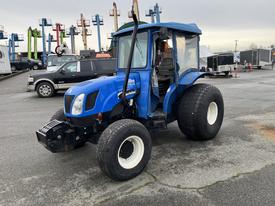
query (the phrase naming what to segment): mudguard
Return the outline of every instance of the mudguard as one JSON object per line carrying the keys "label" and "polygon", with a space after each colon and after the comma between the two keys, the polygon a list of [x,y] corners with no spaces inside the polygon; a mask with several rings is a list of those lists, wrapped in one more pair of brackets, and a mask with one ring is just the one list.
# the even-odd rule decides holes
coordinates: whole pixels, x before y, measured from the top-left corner
{"label": "mudguard", "polygon": [[178,98],[182,96],[182,94],[187,88],[191,86],[199,79],[204,77],[205,76],[210,75],[209,73],[205,72],[199,72],[196,70],[188,70],[190,71],[186,71],[178,80],[178,85],[177,87],[177,83],[171,84],[165,96],[163,106],[163,111],[168,115],[172,112],[172,108],[175,101],[177,101]]}

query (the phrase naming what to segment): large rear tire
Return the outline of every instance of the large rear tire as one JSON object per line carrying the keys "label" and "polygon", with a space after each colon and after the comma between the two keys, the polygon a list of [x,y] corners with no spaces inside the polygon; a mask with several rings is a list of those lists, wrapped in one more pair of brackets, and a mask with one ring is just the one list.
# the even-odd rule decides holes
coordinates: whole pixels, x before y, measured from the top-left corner
{"label": "large rear tire", "polygon": [[180,101],[178,108],[178,124],[181,131],[190,139],[200,141],[209,140],[215,137],[219,131],[223,121],[224,109],[224,105],[222,95],[219,90],[215,87],[211,85],[205,84],[197,84],[189,88],[183,96]]}
{"label": "large rear tire", "polygon": [[101,169],[106,175],[115,180],[127,180],[132,178],[140,174],[143,170],[147,164],[150,158],[151,154],[151,137],[147,129],[140,123],[134,120],[128,119],[124,119],[115,122],[106,128],[99,139],[97,149],[97,158],[99,165]]}

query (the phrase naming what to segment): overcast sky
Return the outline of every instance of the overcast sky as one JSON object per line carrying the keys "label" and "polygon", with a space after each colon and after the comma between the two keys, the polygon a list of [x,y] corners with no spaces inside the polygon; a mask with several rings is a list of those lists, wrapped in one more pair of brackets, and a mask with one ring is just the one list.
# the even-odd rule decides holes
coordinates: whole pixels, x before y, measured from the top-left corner
{"label": "overcast sky", "polygon": [[[141,20],[150,21],[149,17],[145,17],[145,11],[157,3],[162,7],[161,21],[165,22],[172,21],[186,23],[196,23],[202,30],[201,44],[209,47],[213,51],[222,51],[234,49],[234,40],[239,39],[239,49],[246,49],[253,43],[259,46],[267,47],[275,43],[275,0],[183,0],[139,0],[139,5]],[[10,33],[15,32],[24,35],[26,40],[27,31],[28,27],[38,27],[38,20],[42,17],[50,18],[53,23],[59,22],[64,24],[68,27],[73,24],[76,25],[76,20],[80,18],[80,13],[83,13],[85,17],[91,19],[92,16],[98,13],[104,18],[104,25],[102,28],[102,44],[105,48],[109,43],[107,39],[107,33],[111,33],[113,29],[113,19],[109,15],[109,10],[112,9],[112,0],[49,0],[45,1],[29,0],[0,0],[1,4],[0,11],[0,25],[4,26],[6,32]],[[121,14],[119,21],[120,25],[129,21],[127,16],[132,4],[132,0],[116,0],[116,2]],[[88,46],[92,49],[97,49],[97,39],[96,26],[91,27],[93,35],[89,37]],[[77,50],[83,49],[82,41],[79,35],[76,43]],[[26,50],[27,41],[20,43],[20,50]],[[47,33],[51,32],[51,28],[47,28]],[[41,49],[41,41],[39,41],[39,49]],[[5,44],[2,40],[0,44]],[[66,42],[70,43],[69,38]],[[44,6],[42,2],[46,2]]]}

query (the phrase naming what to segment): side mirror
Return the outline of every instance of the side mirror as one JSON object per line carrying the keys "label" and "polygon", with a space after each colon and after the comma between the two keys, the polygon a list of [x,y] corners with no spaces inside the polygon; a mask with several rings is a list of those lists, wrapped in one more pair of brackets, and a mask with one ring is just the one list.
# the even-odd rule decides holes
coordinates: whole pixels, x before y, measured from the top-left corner
{"label": "side mirror", "polygon": [[61,74],[65,74],[66,73],[64,69],[61,69],[60,72]]}

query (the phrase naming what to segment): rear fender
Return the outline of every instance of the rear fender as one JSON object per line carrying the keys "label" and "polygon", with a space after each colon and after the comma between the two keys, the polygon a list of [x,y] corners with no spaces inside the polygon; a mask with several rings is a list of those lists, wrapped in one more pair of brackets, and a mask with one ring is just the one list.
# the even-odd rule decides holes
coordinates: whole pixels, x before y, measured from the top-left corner
{"label": "rear fender", "polygon": [[181,75],[178,81],[178,87],[176,83],[175,83],[171,85],[170,86],[165,96],[163,104],[163,111],[168,115],[172,112],[172,108],[174,103],[180,98],[187,88],[188,88],[194,84],[197,80],[206,76],[210,76],[212,74],[204,72],[199,72],[196,70],[186,71],[183,75]]}

